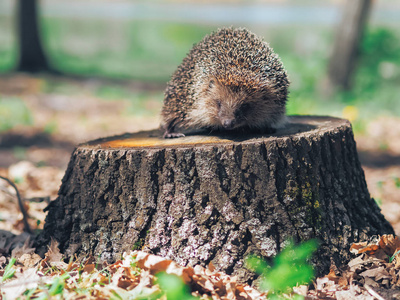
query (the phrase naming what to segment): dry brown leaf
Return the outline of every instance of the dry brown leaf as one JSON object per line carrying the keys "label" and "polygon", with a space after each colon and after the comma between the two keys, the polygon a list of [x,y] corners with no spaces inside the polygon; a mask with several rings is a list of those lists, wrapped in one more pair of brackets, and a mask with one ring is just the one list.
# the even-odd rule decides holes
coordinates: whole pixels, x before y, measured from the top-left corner
{"label": "dry brown leaf", "polygon": [[386,259],[391,256],[396,252],[396,249],[400,249],[400,241],[397,236],[389,235],[382,235],[377,242],[367,242],[353,243],[350,248],[350,252],[356,254],[366,253],[369,255],[373,255],[377,258],[382,259]]}
{"label": "dry brown leaf", "polygon": [[88,273],[88,274],[92,273],[95,269],[95,264],[87,264],[83,267],[83,271]]}
{"label": "dry brown leaf", "polygon": [[372,279],[374,278],[368,277],[364,277],[365,281],[365,283],[363,284],[376,288],[380,286],[380,284],[374,280]]}
{"label": "dry brown leaf", "polygon": [[88,264],[95,264],[96,262],[96,260],[93,255],[89,254],[88,258],[85,260],[85,265]]}
{"label": "dry brown leaf", "polygon": [[217,280],[213,282],[214,286],[214,291],[220,296],[227,294],[227,296],[232,295],[232,298],[235,294],[236,288],[236,283],[234,282],[223,282],[223,280]]}
{"label": "dry brown leaf", "polygon": [[342,287],[346,287],[350,284],[349,283],[348,279],[344,276],[343,276],[339,278],[338,285]]}
{"label": "dry brown leaf", "polygon": [[108,284],[109,282],[109,278],[100,273],[98,273],[93,276],[92,274],[92,282],[95,283],[99,283],[103,285]]}
{"label": "dry brown leaf", "polygon": [[211,270],[209,271],[214,272],[215,271],[215,267],[213,263],[211,261],[208,265],[208,270]]}
{"label": "dry brown leaf", "polygon": [[383,249],[379,249],[372,255],[376,258],[382,260],[386,260],[390,257],[386,254],[388,253]]}
{"label": "dry brown leaf", "polygon": [[383,279],[390,279],[392,278],[386,269],[383,269],[382,272],[379,273],[375,278],[376,281],[379,281]]}
{"label": "dry brown leaf", "polygon": [[42,259],[38,254],[34,253],[26,253],[24,254],[18,258],[17,262],[23,265],[25,269],[26,268],[31,268],[39,264],[39,263]]}
{"label": "dry brown leaf", "polygon": [[66,269],[67,272],[69,272],[73,270],[77,270],[79,266],[80,265],[72,260],[71,259]]}
{"label": "dry brown leaf", "polygon": [[[156,274],[160,272],[165,272],[169,266],[173,263],[172,260],[170,260],[156,261],[158,260],[153,258],[155,257],[150,256],[149,259],[148,263],[146,264],[149,268],[151,272],[151,274]],[[173,268],[174,267],[170,268],[173,269]]]}
{"label": "dry brown leaf", "polygon": [[[139,268],[146,269],[148,270],[150,267],[148,261],[147,263],[149,256],[150,258],[150,254],[145,252],[139,251],[137,252],[136,253],[136,264]],[[159,257],[159,261],[160,261],[164,258]],[[154,259],[153,260],[154,262]]]}
{"label": "dry brown leaf", "polygon": [[117,272],[121,266],[123,262],[120,260],[118,260],[118,261],[108,266],[108,270],[109,270],[111,274],[113,274],[117,273]]}
{"label": "dry brown leaf", "polygon": [[30,239],[30,236],[27,236],[27,237],[23,245],[24,246],[17,246],[12,250],[11,255],[13,257],[17,259],[21,257],[22,255],[27,254],[33,254],[35,250],[35,248],[31,248],[32,243]]}
{"label": "dry brown leaf", "polygon": [[330,280],[335,281],[333,282],[338,283],[340,277],[336,275],[334,269],[332,268],[331,267],[330,271],[326,277]]}
{"label": "dry brown leaf", "polygon": [[182,280],[187,284],[191,283],[192,279],[192,277],[195,273],[192,267],[183,267],[179,265],[174,262],[171,262],[165,270],[166,273],[169,274],[173,274],[177,276],[181,277]]}
{"label": "dry brown leaf", "polygon": [[[399,244],[399,239],[392,235],[384,235],[372,242],[364,242],[352,244],[351,252],[360,255],[350,261],[347,266],[336,272],[331,271],[326,277],[317,279],[316,292],[310,291],[307,294],[317,296],[321,298],[331,296],[335,299],[355,299],[359,297],[363,299],[373,299],[365,289],[360,289],[357,284],[369,286],[379,289],[386,289],[400,287],[400,256],[396,252],[400,249]],[[393,262],[389,262],[390,256],[393,256],[393,252],[395,255]],[[332,287],[331,282],[337,283]],[[336,292],[331,288],[336,287]]]}
{"label": "dry brown leaf", "polygon": [[[45,257],[40,263],[39,269],[34,270],[41,280],[48,283],[54,280],[54,276],[68,272],[71,277],[66,284],[63,294],[64,297],[70,299],[79,299],[80,295],[76,294],[75,290],[90,287],[90,299],[109,299],[115,292],[122,298],[142,298],[155,297],[160,291],[158,285],[155,285],[156,279],[153,274],[161,270],[181,277],[185,282],[190,284],[191,287],[201,299],[238,300],[258,300],[265,299],[265,295],[250,287],[239,283],[236,277],[231,277],[221,272],[219,272],[211,265],[211,270],[198,266],[195,268],[180,266],[171,260],[141,252],[134,252],[130,254],[124,254],[123,259],[111,265],[107,266],[108,273],[107,274],[97,270],[93,260],[88,259],[83,267],[83,273],[78,272],[79,264],[71,261],[64,269],[60,268],[57,269],[53,268],[53,263],[61,263],[62,256],[59,252],[57,243],[53,241]],[[77,281],[77,275],[81,280]],[[160,299],[166,299],[164,295]],[[132,267],[136,264],[138,268]]]}
{"label": "dry brown leaf", "polygon": [[383,249],[388,256],[391,256],[397,251],[395,250],[400,248],[400,241],[398,237],[390,234],[391,235],[382,235],[379,241],[379,245],[381,249]]}
{"label": "dry brown leaf", "polygon": [[375,300],[375,298],[367,293],[366,291],[362,291],[356,286],[351,286],[353,287],[348,290],[343,290],[335,292],[334,297],[327,299],[347,300]]}
{"label": "dry brown leaf", "polygon": [[365,260],[366,260],[367,256],[366,254],[363,254],[349,261],[348,266],[350,267],[350,271],[351,271],[355,272],[360,270],[363,269]]}
{"label": "dry brown leaf", "polygon": [[366,254],[371,255],[373,254],[379,249],[379,245],[373,244],[366,244],[366,242],[361,242],[363,243],[354,243],[350,248],[350,252],[355,254],[368,253]]}
{"label": "dry brown leaf", "polygon": [[380,267],[371,269],[369,269],[359,274],[360,276],[365,277],[375,278],[378,276],[384,276],[380,278],[390,278],[389,274],[387,272],[383,266]]}
{"label": "dry brown leaf", "polygon": [[214,286],[210,279],[206,276],[198,275],[194,275],[193,278],[195,279],[195,283],[201,287],[202,288],[202,292],[208,293],[213,291],[214,290]]}
{"label": "dry brown leaf", "polygon": [[335,291],[336,289],[335,282],[331,280],[330,280],[326,277],[321,277],[323,278],[319,278],[316,280],[317,286],[317,290],[326,292]]}
{"label": "dry brown leaf", "polygon": [[59,248],[58,247],[59,243],[56,240],[52,239],[51,240],[50,245],[48,250],[45,254],[45,258],[46,257],[48,262],[58,262],[62,261],[63,257],[63,256],[60,252]]}
{"label": "dry brown leaf", "polygon": [[354,254],[359,254],[359,250],[365,248],[368,244],[368,242],[367,241],[363,241],[365,242],[353,243],[350,248],[350,252]]}
{"label": "dry brown leaf", "polygon": [[[7,258],[4,256],[0,256],[0,268],[4,268],[7,263]],[[0,273],[0,277],[1,276],[4,274]],[[2,271],[1,269],[0,272]]]}
{"label": "dry brown leaf", "polygon": [[347,277],[349,275],[344,272],[340,276],[336,275],[335,270],[332,268],[331,267],[329,274],[324,277],[326,277],[330,280],[334,282],[336,284],[342,287],[347,287],[349,283]]}
{"label": "dry brown leaf", "polygon": [[8,231],[6,231],[0,230],[0,246],[1,254],[8,254],[10,249],[17,249],[13,252],[11,252],[15,255],[18,255],[18,249],[22,248],[23,249],[21,253],[20,254],[20,255],[29,250],[27,250],[30,246],[30,239],[32,236],[28,233],[24,232],[18,235],[16,235]]}
{"label": "dry brown leaf", "polygon": [[38,282],[42,281],[43,283],[43,278],[39,276],[34,268],[30,268],[21,273],[21,268],[17,268],[15,275],[15,279],[7,282],[1,285],[1,295],[6,297],[3,299],[15,299],[23,293],[27,289],[32,288],[36,286]]}
{"label": "dry brown leaf", "polygon": [[52,239],[50,243],[48,251],[45,253],[45,257],[40,263],[42,269],[45,269],[50,267],[54,267],[60,270],[67,270],[67,269],[69,265],[63,261],[63,256],[60,252],[60,251],[58,247],[59,243],[56,240]]}
{"label": "dry brown leaf", "polygon": [[305,285],[298,285],[300,286],[293,287],[293,291],[297,294],[304,296],[307,296],[309,290],[309,286]]}
{"label": "dry brown leaf", "polygon": [[396,269],[400,269],[400,253],[397,253],[393,259],[392,263],[394,264],[394,268]]}
{"label": "dry brown leaf", "polygon": [[139,281],[134,278],[135,277],[131,277],[124,275],[122,275],[118,280],[117,286],[127,290],[130,290],[136,287],[137,286]]}
{"label": "dry brown leaf", "polygon": [[223,288],[223,290],[219,290],[219,289],[214,292],[220,297],[226,295],[226,299],[233,300],[237,299],[236,294],[236,285],[229,282]]}

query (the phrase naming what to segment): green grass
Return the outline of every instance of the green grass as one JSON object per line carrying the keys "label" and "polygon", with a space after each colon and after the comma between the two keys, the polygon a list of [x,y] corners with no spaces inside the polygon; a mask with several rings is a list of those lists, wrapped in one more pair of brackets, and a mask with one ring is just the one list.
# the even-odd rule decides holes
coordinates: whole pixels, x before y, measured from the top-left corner
{"label": "green grass", "polygon": [[[143,116],[155,114],[151,104],[161,101],[163,98],[163,93],[160,91],[156,92],[146,91],[133,91],[123,87],[115,85],[103,85],[99,86],[95,92],[95,96],[105,101],[117,101],[123,99],[129,101],[130,104],[124,112],[124,114],[128,115]],[[158,106],[156,105],[158,111]]]}
{"label": "green grass", "polygon": [[14,275],[16,271],[14,267],[13,267],[16,261],[16,259],[15,258],[11,258],[8,264],[4,269],[4,272],[2,277],[1,282],[3,282],[7,280],[12,278]]}
{"label": "green grass", "polygon": [[93,20],[89,22],[85,20],[74,20],[46,18],[42,22],[44,39],[53,64],[57,68],[65,72],[74,74],[102,76],[120,78],[128,78],[144,80],[166,81],[192,45],[212,29],[208,26],[197,26],[193,25],[181,26],[173,23],[153,21],[126,21],[106,23],[100,20]]}
{"label": "green grass", "polygon": [[8,16],[0,16],[0,74],[12,69],[16,62],[17,56],[15,38],[13,35],[13,19]]}
{"label": "green grass", "polygon": [[17,98],[7,98],[1,97],[0,93],[0,132],[9,130],[16,126],[21,125],[33,125],[33,118],[29,110],[21,99]]}

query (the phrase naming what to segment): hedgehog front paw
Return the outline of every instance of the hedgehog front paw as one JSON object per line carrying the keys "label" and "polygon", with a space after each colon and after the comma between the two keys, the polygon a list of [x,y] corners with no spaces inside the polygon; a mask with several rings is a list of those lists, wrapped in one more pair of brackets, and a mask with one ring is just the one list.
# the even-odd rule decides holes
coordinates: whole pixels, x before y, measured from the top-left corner
{"label": "hedgehog front paw", "polygon": [[170,132],[166,131],[163,136],[163,138],[176,138],[185,137],[185,134],[177,132]]}

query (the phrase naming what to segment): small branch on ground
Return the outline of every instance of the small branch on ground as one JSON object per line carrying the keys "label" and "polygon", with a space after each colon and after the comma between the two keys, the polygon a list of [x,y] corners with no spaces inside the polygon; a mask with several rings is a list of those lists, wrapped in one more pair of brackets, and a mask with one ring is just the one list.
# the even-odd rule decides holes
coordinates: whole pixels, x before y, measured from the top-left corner
{"label": "small branch on ground", "polygon": [[24,231],[31,234],[32,232],[28,222],[28,214],[24,206],[18,189],[14,182],[7,178],[2,176],[0,176],[0,178],[6,181],[7,182],[15,189],[18,202],[20,209],[23,215],[24,229]]}

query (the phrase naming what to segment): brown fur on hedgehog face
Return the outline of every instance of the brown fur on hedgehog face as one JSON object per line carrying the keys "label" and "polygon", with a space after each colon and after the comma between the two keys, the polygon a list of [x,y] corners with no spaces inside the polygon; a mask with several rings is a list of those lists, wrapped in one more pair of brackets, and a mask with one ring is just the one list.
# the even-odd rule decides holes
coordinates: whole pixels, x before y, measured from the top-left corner
{"label": "brown fur on hedgehog face", "polygon": [[285,106],[277,99],[275,89],[264,81],[259,83],[253,81],[250,85],[245,82],[232,82],[223,78],[212,77],[203,85],[199,96],[202,101],[197,101],[198,105],[194,108],[190,114],[192,122],[201,126],[207,126],[216,129],[220,129],[231,130],[243,127],[256,128],[274,127],[280,123],[285,113]]}

